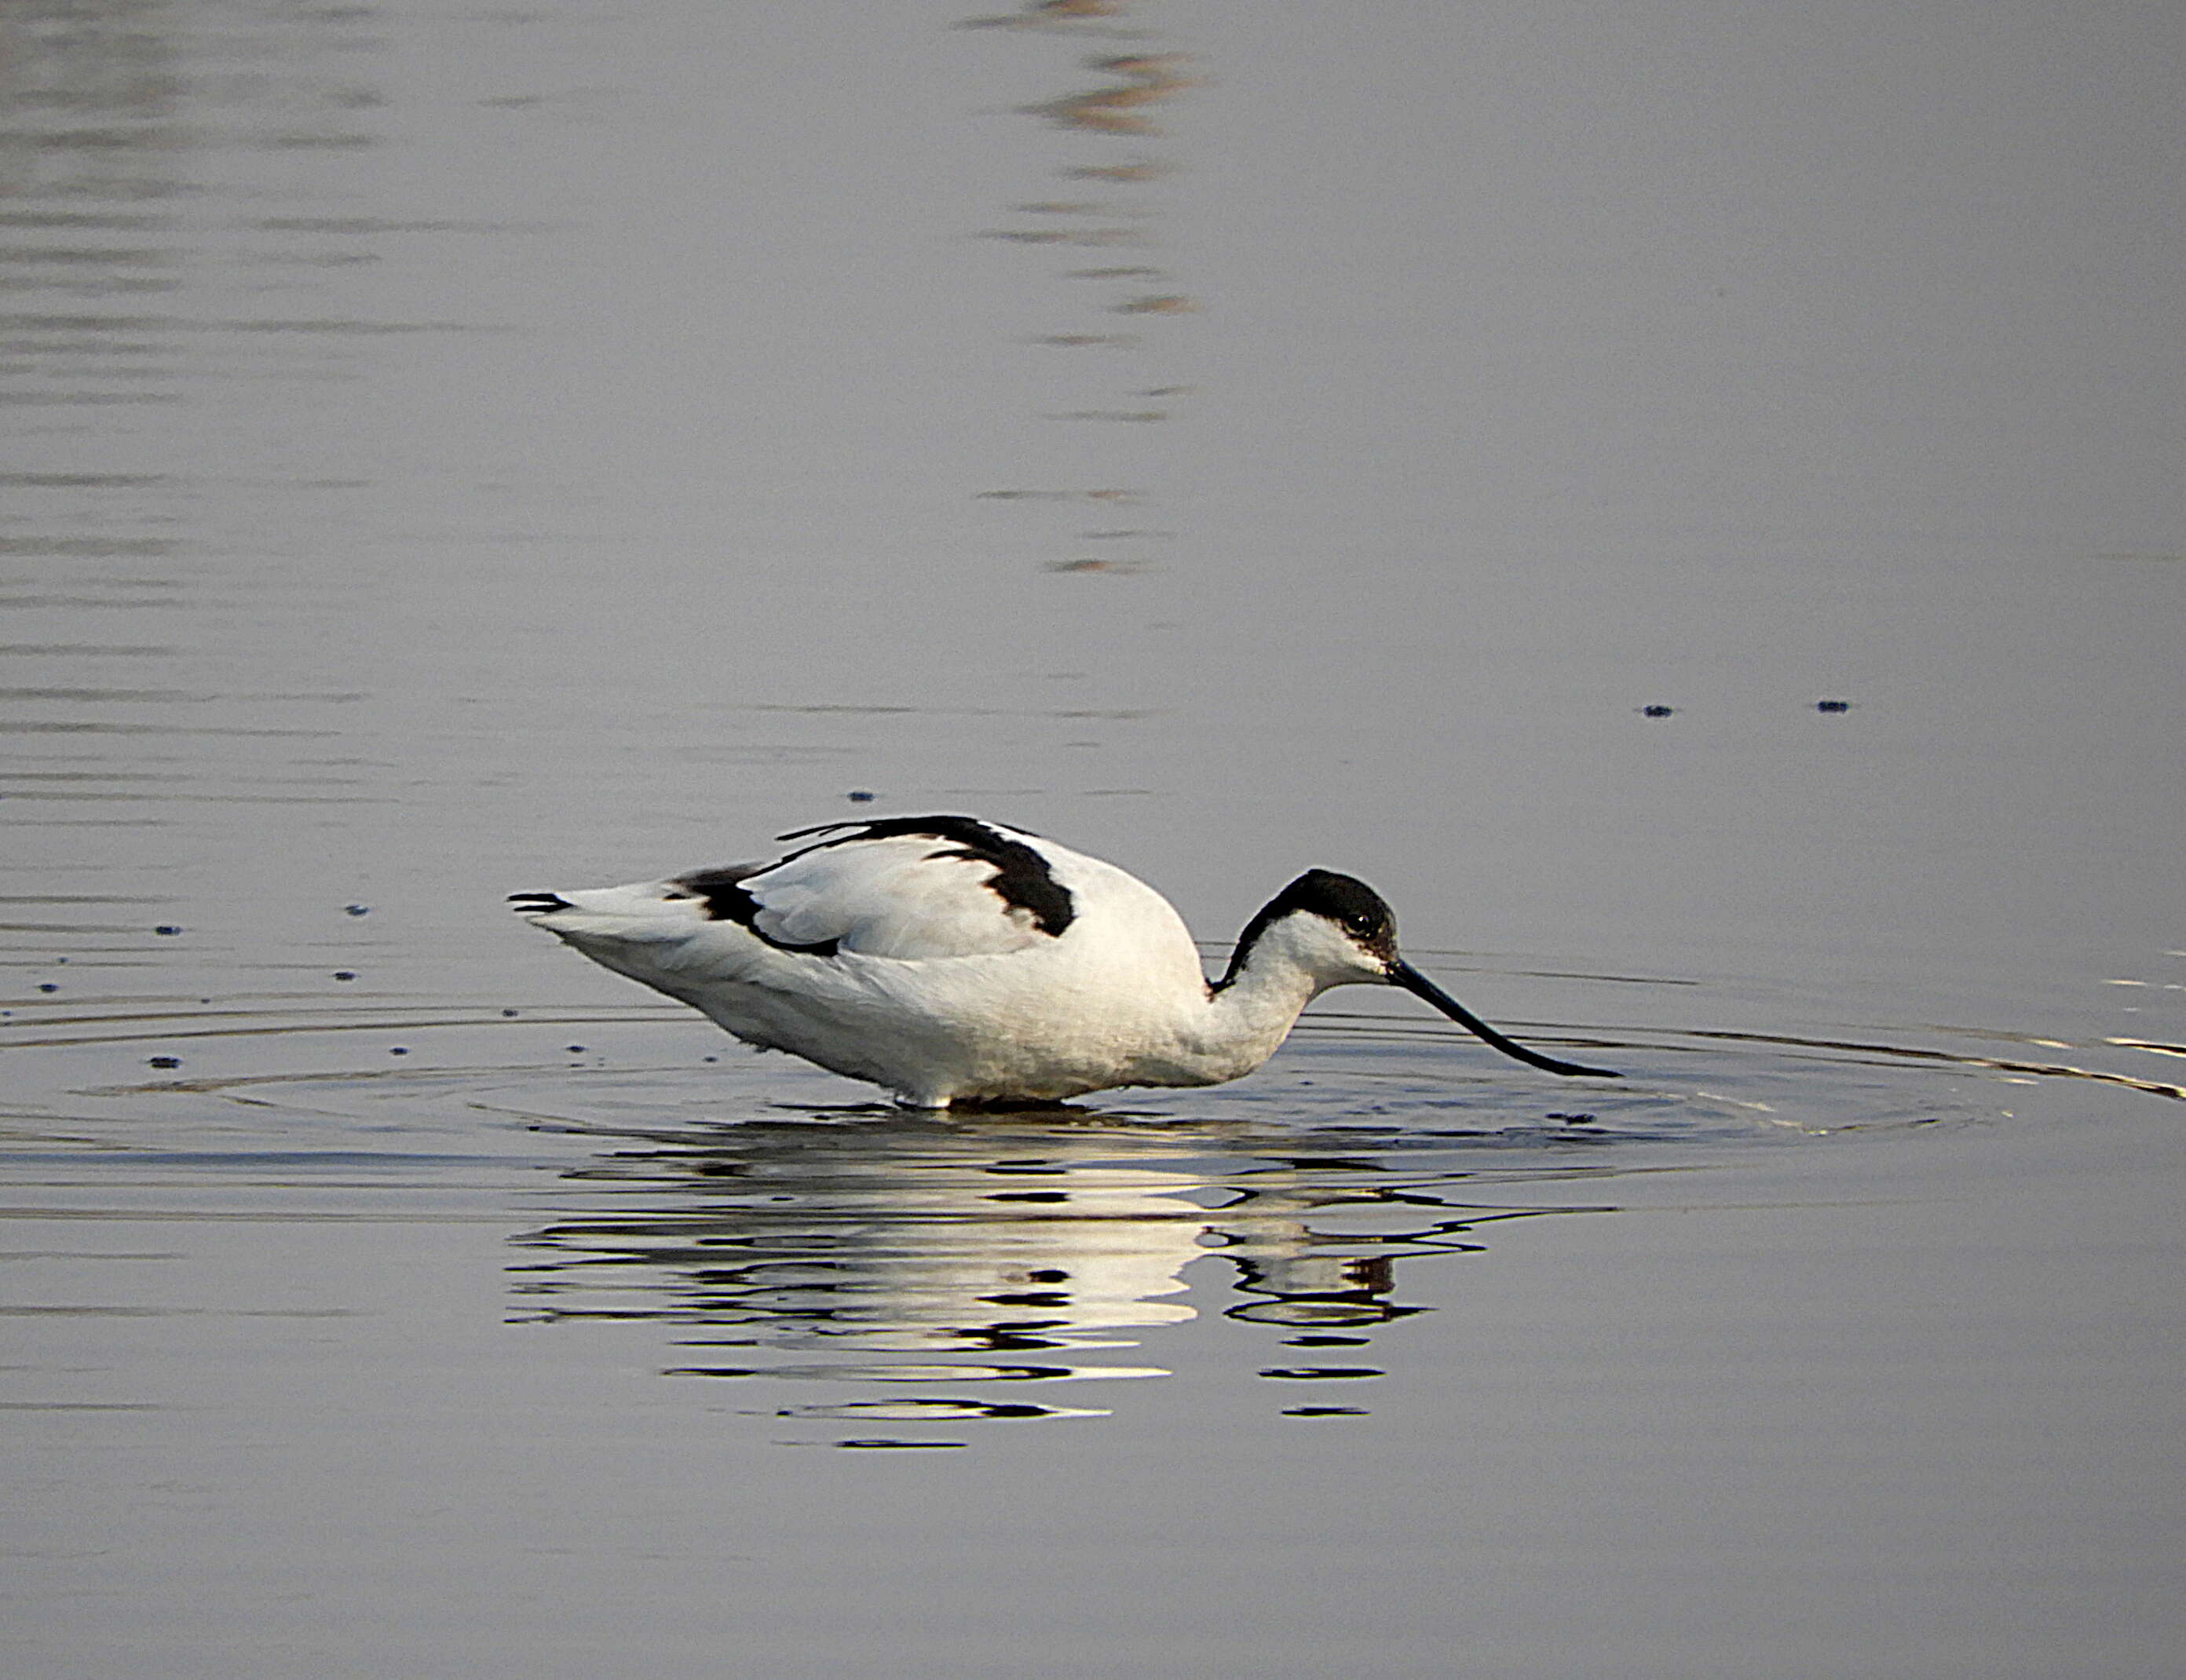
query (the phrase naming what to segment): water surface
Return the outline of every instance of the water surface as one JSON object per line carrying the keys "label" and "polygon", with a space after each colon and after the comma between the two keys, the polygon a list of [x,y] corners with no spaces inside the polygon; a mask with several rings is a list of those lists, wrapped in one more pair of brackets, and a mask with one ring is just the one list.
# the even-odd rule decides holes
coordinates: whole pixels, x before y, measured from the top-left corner
{"label": "water surface", "polygon": [[[0,20],[0,1179],[10,1673],[983,1675],[2162,1676],[2177,1666],[2180,1414],[2181,731],[2178,20],[2166,8],[1824,5],[1792,18],[1113,0],[1036,8],[199,6],[21,3]],[[507,919],[501,898],[760,855],[775,832],[839,815],[979,810],[1116,860],[1170,893],[1218,961],[1250,911],[1301,867],[1356,871],[1396,904],[1412,957],[1498,1023],[1628,1077],[1567,1083],[1504,1061],[1401,997],[1339,992],[1249,1081],[1007,1115],[912,1116],[785,1057],[759,1057]]]}

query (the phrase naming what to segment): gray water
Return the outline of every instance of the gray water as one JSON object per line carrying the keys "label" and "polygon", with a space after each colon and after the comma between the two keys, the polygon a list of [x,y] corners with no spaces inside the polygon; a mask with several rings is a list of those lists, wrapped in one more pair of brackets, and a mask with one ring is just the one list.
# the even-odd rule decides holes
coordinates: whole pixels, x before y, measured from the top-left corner
{"label": "gray water", "polygon": [[[2183,13],[2165,4],[1564,8],[1109,0],[1059,5],[291,6],[268,0],[15,0],[0,13],[0,1173],[1,1648],[11,1676],[950,1676],[2160,1677],[2179,1672],[2186,934],[2181,908]],[[962,809],[1050,832],[1159,885],[1219,956],[1253,908],[1303,866],[1355,871],[1397,904],[1410,955],[1490,1019],[1628,1078],[1568,1084],[1503,1061],[1401,996],[1339,991],[1248,1081],[1013,1116],[913,1117],[786,1057],[759,1057],[513,921],[501,898],[763,854],[774,832],[840,816]]]}

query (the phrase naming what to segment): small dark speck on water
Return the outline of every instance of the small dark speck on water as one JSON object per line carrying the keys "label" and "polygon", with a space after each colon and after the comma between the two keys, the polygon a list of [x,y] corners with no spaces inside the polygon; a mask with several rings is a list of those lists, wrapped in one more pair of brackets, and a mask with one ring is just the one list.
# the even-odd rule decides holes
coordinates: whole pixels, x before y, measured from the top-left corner
{"label": "small dark speck on water", "polygon": [[709,1054],[703,1056],[703,1061],[709,1063],[719,1062],[719,1056]]}
{"label": "small dark speck on water", "polygon": [[406,1056],[409,1053],[406,1047],[397,1046],[390,1048],[390,1054],[395,1056]]}
{"label": "small dark speck on water", "polygon": [[354,980],[356,977],[355,972],[351,971],[337,971],[334,972],[333,977],[339,982],[346,982]]}
{"label": "small dark speck on water", "polygon": [[53,983],[40,983],[38,988],[41,993],[50,994],[55,993],[59,989],[58,985]]}
{"label": "small dark speck on water", "polygon": [[513,1008],[505,1008],[501,1011],[502,1016],[505,1018],[516,1018],[520,1011]]}
{"label": "small dark speck on water", "polygon": [[1839,699],[1822,699],[1816,703],[1816,711],[1827,714],[1840,714],[1848,711],[1852,706],[1850,702]]}
{"label": "small dark speck on water", "polygon": [[852,803],[870,803],[877,800],[877,795],[872,791],[861,789],[850,790],[845,796]]}
{"label": "small dark speck on water", "polygon": [[1675,708],[1668,705],[1656,703],[1646,705],[1639,708],[1642,715],[1651,718],[1665,718],[1673,715]]}
{"label": "small dark speck on water", "polygon": [[1549,1112],[1544,1117],[1550,1120],[1561,1121],[1567,1124],[1583,1124],[1593,1123],[1596,1117],[1592,1112]]}
{"label": "small dark speck on water", "polygon": [[586,1052],[586,1047],[581,1044],[572,1044],[565,1046],[566,1050],[572,1054],[582,1054]]}
{"label": "small dark speck on water", "polygon": [[369,906],[360,904],[351,904],[345,906],[345,913],[353,917],[361,917],[369,913]]}
{"label": "small dark speck on water", "polygon": [[179,1058],[170,1056],[155,1056],[149,1058],[149,1065],[156,1069],[170,1070],[179,1068],[182,1064]]}
{"label": "small dark speck on water", "polygon": [[160,936],[178,936],[184,931],[180,926],[171,924],[163,924],[154,927],[154,933]]}

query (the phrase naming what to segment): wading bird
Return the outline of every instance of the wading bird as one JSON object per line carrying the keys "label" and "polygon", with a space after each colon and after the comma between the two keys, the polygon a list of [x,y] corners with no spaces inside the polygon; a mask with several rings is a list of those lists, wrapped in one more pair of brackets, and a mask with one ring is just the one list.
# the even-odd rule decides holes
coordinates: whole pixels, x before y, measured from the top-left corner
{"label": "wading bird", "polygon": [[517,912],[605,966],[695,1007],[745,1043],[792,1052],[835,1072],[886,1087],[907,1106],[1051,1101],[1113,1088],[1198,1086],[1236,1079],[1268,1060],[1313,998],[1338,984],[1390,984],[1412,992],[1506,1054],[1559,1075],[1618,1077],[1528,1050],[1477,1018],[1398,955],[1391,909],[1370,887],[1349,876],[1314,869],[1292,881],[1249,921],[1220,979],[1209,983],[1186,925],[1165,899],[1124,871],[1032,834],[971,817],[939,815],[823,825],[779,837],[809,843],[772,861],[705,869],[664,881],[580,891],[513,894]]}

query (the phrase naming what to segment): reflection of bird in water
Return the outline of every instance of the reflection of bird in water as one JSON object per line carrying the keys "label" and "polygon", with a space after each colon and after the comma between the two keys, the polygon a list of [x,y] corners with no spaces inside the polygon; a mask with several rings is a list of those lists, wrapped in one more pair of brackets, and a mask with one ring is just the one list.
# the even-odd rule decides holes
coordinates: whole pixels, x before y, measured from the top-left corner
{"label": "reflection of bird in water", "polygon": [[1466,1173],[1403,1151],[1362,1155],[1355,1134],[1149,1123],[1074,1110],[961,1118],[835,1112],[821,1121],[757,1120],[613,1151],[573,1177],[568,1193],[585,1207],[528,1236],[523,1292],[541,1319],[654,1318],[681,1326],[687,1345],[885,1353],[1045,1356],[1124,1345],[1113,1337],[1193,1319],[1185,1269],[1198,1260],[1233,1268],[1238,1299],[1228,1316],[1295,1330],[1361,1332],[1419,1309],[1396,1299],[1398,1261],[1476,1251],[1480,1227],[1546,1210],[1468,1205],[1455,1195]]}
{"label": "reflection of bird in water", "polygon": [[1174,1144],[1101,1125],[1085,1135],[983,1120],[972,1132],[939,1123],[845,1116],[821,1123],[754,1123],[652,1153],[623,1151],[586,1176],[615,1184],[599,1216],[547,1228],[530,1245],[560,1252],[560,1263],[535,1269],[528,1290],[551,1313],[582,1311],[600,1290],[616,1292],[620,1313],[635,1310],[624,1292],[638,1280],[670,1296],[664,1315],[687,1324],[756,1329],[771,1346],[893,1352],[1021,1353],[1108,1346],[1113,1332],[1190,1320],[1183,1269],[1207,1254],[1208,1215],[1189,1197],[1200,1181],[1167,1158]]}
{"label": "reflection of bird in water", "polygon": [[834,1072],[885,1086],[909,1106],[939,1108],[960,1101],[1052,1100],[1119,1086],[1205,1086],[1243,1076],[1272,1056],[1306,1005],[1324,990],[1348,983],[1397,985],[1424,999],[1507,1054],[1561,1075],[1602,1072],[1528,1050],[1478,1019],[1399,955],[1390,907],[1361,881],[1318,869],[1299,876],[1253,916],[1221,979],[1209,983],[1186,926],[1164,898],[1122,870],[1029,834],[961,815],[827,825],[781,837],[816,840],[777,860],[705,870],[665,881],[569,893],[515,894],[518,912],[605,966],[692,1005],[748,1044],[791,1051]]}

